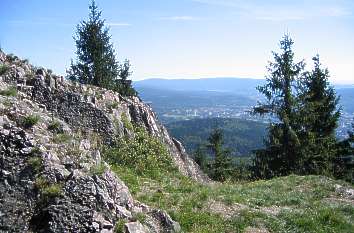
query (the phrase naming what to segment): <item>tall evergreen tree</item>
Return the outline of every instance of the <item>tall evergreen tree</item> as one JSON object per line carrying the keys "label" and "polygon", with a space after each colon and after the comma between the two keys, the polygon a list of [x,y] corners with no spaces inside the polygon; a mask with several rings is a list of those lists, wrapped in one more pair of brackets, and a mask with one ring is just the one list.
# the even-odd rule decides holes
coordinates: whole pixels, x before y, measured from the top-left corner
{"label": "tall evergreen tree", "polygon": [[340,115],[340,111],[338,107],[339,98],[337,97],[334,89],[328,82],[329,73],[328,69],[321,68],[319,56],[319,55],[313,58],[314,64],[314,69],[310,72],[306,73],[301,81],[301,92],[299,95],[299,100],[301,103],[298,116],[299,129],[299,133],[302,143],[301,152],[303,156],[301,160],[302,165],[300,167],[302,173],[319,174],[332,174],[332,164],[336,154],[336,139],[335,132]]}
{"label": "tall evergreen tree", "polygon": [[352,125],[352,130],[348,132],[348,136],[349,137],[344,140],[339,142],[337,145],[338,146],[337,155],[334,165],[334,176],[337,178],[344,179],[350,182],[354,183],[354,122]]}
{"label": "tall evergreen tree", "polygon": [[203,147],[201,146],[200,146],[194,151],[193,156],[194,161],[200,166],[200,168],[205,172],[207,172],[207,166],[209,162],[207,156]]}
{"label": "tall evergreen tree", "polygon": [[125,60],[123,64],[121,65],[120,66],[118,75],[120,79],[117,79],[115,82],[114,90],[120,93],[121,95],[126,96],[133,96],[137,95],[137,94],[136,90],[132,87],[132,81],[130,80],[128,80],[128,78],[132,73],[130,70],[131,66],[129,60]]}
{"label": "tall evergreen tree", "polygon": [[113,45],[110,41],[111,37],[109,34],[109,29],[105,25],[105,21],[101,17],[101,10],[100,12],[94,0],[89,7],[90,11],[88,21],[82,21],[77,27],[76,35],[74,38],[76,43],[77,51],[76,50],[77,60],[74,64],[72,60],[70,69],[68,72],[69,79],[85,84],[89,84],[106,88],[112,88],[113,82],[117,79],[119,72],[119,66],[116,60]]}
{"label": "tall evergreen tree", "polygon": [[299,144],[299,139],[295,129],[297,125],[296,113],[298,105],[296,99],[297,83],[303,72],[305,65],[303,61],[295,63],[294,58],[294,53],[292,49],[293,42],[289,35],[285,35],[280,42],[280,46],[282,53],[273,52],[274,62],[270,62],[268,69],[269,74],[266,78],[266,85],[257,88],[259,92],[265,95],[267,102],[254,108],[254,112],[260,114],[271,114],[277,118],[277,121],[269,126],[269,132],[268,137],[265,142],[266,148],[257,152],[254,162],[255,164],[255,175],[268,178],[281,175],[286,175],[294,171],[298,165],[297,162],[297,151]]}
{"label": "tall evergreen tree", "polygon": [[210,164],[211,168],[210,174],[213,179],[220,181],[224,181],[228,178],[230,177],[232,168],[232,162],[229,153],[229,151],[223,148],[223,134],[221,129],[215,129],[211,134],[208,139],[207,149],[208,148],[209,148],[214,159]]}

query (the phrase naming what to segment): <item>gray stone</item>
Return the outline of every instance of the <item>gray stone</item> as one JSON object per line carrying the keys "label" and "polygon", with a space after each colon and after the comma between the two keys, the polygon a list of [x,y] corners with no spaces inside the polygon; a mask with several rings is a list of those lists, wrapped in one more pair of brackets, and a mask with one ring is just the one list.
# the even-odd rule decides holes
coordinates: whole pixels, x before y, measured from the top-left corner
{"label": "gray stone", "polygon": [[127,223],[123,226],[125,226],[125,232],[128,233],[146,233],[146,231],[143,225],[138,221],[136,222],[131,222]]}

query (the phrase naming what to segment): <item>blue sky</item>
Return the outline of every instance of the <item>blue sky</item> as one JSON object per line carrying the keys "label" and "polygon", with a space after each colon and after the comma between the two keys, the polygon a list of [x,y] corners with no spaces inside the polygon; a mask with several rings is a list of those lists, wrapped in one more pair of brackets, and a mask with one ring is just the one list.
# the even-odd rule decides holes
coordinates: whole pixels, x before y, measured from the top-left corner
{"label": "blue sky", "polygon": [[[312,68],[311,57],[319,52],[323,63],[330,69],[332,83],[354,83],[354,0],[183,0],[97,0],[112,34],[112,38],[119,60],[128,58],[133,66],[133,80],[156,77],[167,78],[239,77],[261,78],[265,76],[267,62],[272,58],[271,51],[278,49],[278,43],[284,33],[289,32],[295,41],[295,52],[298,59],[306,59],[308,68]],[[75,58],[75,47],[73,37],[76,25],[83,19],[87,19],[89,0],[0,0],[1,7],[0,22],[0,45],[8,53],[14,53],[29,60],[36,65],[40,65],[53,69],[56,73],[65,74],[65,70],[69,65],[71,58]]]}

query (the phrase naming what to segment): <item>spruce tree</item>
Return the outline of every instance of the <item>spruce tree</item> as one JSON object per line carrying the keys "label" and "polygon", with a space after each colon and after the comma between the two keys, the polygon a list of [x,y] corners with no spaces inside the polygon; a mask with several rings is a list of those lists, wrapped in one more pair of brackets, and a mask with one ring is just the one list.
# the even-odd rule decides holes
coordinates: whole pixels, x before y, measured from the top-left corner
{"label": "spruce tree", "polygon": [[206,154],[202,146],[200,146],[194,151],[193,156],[194,161],[200,166],[200,168],[205,172],[207,172],[207,166],[209,162]]}
{"label": "spruce tree", "polygon": [[215,180],[220,181],[224,181],[228,178],[230,177],[232,170],[232,161],[229,155],[229,151],[223,148],[223,134],[221,129],[216,129],[214,130],[213,130],[208,139],[208,141],[207,148],[210,149],[212,155],[214,159],[211,163],[210,166],[210,176]]}
{"label": "spruce tree", "polygon": [[82,21],[77,27],[76,37],[74,37],[76,44],[77,52],[76,50],[77,59],[75,63],[72,60],[70,70],[68,71],[68,75],[71,80],[80,82],[80,83],[93,85],[106,88],[112,88],[113,81],[117,79],[119,71],[119,66],[116,60],[113,45],[110,41],[111,37],[109,34],[109,29],[105,25],[105,21],[101,17],[101,10],[100,12],[94,0],[89,7],[90,12],[88,21]]}
{"label": "spruce tree", "polygon": [[266,78],[266,84],[257,88],[266,98],[267,101],[254,108],[254,112],[260,114],[270,114],[276,117],[276,121],[269,126],[269,130],[268,137],[265,141],[266,148],[262,150],[257,151],[254,161],[254,171],[256,176],[268,178],[275,176],[291,174],[297,168],[299,140],[296,130],[297,123],[296,114],[298,105],[296,95],[297,87],[297,83],[303,72],[305,64],[301,61],[296,63],[294,60],[294,53],[292,49],[293,42],[289,35],[285,35],[280,42],[280,46],[282,53],[273,52],[274,62],[270,62],[268,68],[269,75]]}
{"label": "spruce tree", "polygon": [[354,122],[352,125],[352,130],[348,131],[348,137],[344,140],[338,142],[337,147],[338,145],[337,156],[334,165],[334,176],[337,178],[346,180],[352,183],[354,183]]}
{"label": "spruce tree", "polygon": [[298,116],[299,129],[299,133],[302,143],[301,152],[303,156],[299,169],[304,173],[313,174],[332,174],[333,172],[332,164],[336,154],[336,137],[335,133],[340,115],[340,111],[338,107],[339,98],[337,97],[334,89],[328,82],[329,73],[328,69],[321,68],[319,54],[313,58],[314,64],[314,69],[310,72],[306,73],[301,81],[301,92],[299,95],[299,100],[301,103]]}
{"label": "spruce tree", "polygon": [[120,79],[118,79],[116,80],[114,89],[122,95],[125,96],[136,96],[137,94],[136,90],[132,87],[132,81],[130,80],[128,80],[128,78],[132,73],[130,70],[131,66],[129,60],[125,60],[123,64],[120,66],[118,75]]}

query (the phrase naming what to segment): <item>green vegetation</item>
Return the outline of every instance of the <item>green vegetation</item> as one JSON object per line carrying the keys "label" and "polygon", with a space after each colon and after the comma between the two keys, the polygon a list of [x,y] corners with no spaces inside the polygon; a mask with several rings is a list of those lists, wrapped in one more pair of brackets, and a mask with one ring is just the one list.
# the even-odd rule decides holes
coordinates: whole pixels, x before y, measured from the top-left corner
{"label": "green vegetation", "polygon": [[338,150],[335,132],[340,115],[338,107],[338,99],[333,88],[328,83],[329,71],[321,67],[319,56],[313,57],[314,65],[314,69],[310,72],[305,72],[305,65],[304,61],[294,62],[293,40],[286,34],[280,42],[281,53],[273,52],[274,58],[274,62],[270,62],[268,69],[269,73],[265,85],[257,88],[266,98],[266,102],[254,108],[254,112],[261,115],[269,114],[277,117],[278,121],[273,123],[269,127],[268,137],[265,142],[266,149],[257,150],[254,162],[253,173],[256,178],[269,178],[286,175],[294,173],[303,175],[308,174],[318,174],[332,176],[336,175],[338,164],[335,162]]}
{"label": "green vegetation", "polygon": [[35,125],[39,122],[40,118],[38,115],[31,115],[27,116],[23,118],[21,123],[23,127],[28,129],[29,128],[33,127]]}
{"label": "green vegetation", "polygon": [[42,195],[48,198],[54,198],[60,196],[62,193],[62,185],[60,184],[53,184],[49,185],[42,190]]}
{"label": "green vegetation", "polygon": [[59,121],[55,120],[51,121],[53,122],[49,122],[51,123],[49,124],[47,129],[51,131],[56,132],[60,131],[61,127],[61,125]]}
{"label": "green vegetation", "polygon": [[210,169],[208,169],[209,173],[209,176],[213,179],[219,181],[225,181],[230,178],[230,177],[232,173],[232,161],[228,149],[224,149],[223,144],[223,135],[222,130],[218,129],[215,129],[210,135],[208,139],[208,141],[207,148],[210,150],[213,160],[210,161],[208,165],[209,165]]}
{"label": "green vegetation", "polygon": [[90,168],[90,173],[93,175],[102,175],[107,169],[107,168],[104,163],[100,163],[96,165],[95,165]]}
{"label": "green vegetation", "polygon": [[35,182],[35,186],[41,195],[42,200],[46,202],[47,201],[53,198],[60,196],[62,193],[62,184],[56,183],[50,183],[45,177],[41,176],[40,176],[36,178]]}
{"label": "green vegetation", "polygon": [[27,162],[32,169],[37,173],[42,170],[42,159],[43,158],[37,156],[29,158]]}
{"label": "green vegetation", "polygon": [[0,75],[2,75],[6,74],[9,69],[9,67],[5,64],[0,64]]}
{"label": "green vegetation", "polygon": [[246,120],[231,118],[209,118],[207,119],[194,119],[186,121],[180,121],[168,123],[166,126],[172,136],[180,140],[187,150],[191,154],[197,150],[199,146],[202,146],[206,144],[208,137],[216,126],[223,131],[224,137],[224,146],[231,150],[231,154],[237,156],[249,156],[253,150],[259,149],[263,147],[263,139],[266,135],[267,124]]}
{"label": "green vegetation", "polygon": [[12,86],[8,87],[8,88],[4,90],[0,90],[0,95],[5,96],[11,97],[15,97],[17,95],[17,91],[16,87]]}
{"label": "green vegetation", "polygon": [[124,225],[128,222],[127,221],[123,219],[119,219],[117,223],[115,224],[114,233],[125,233],[125,229]]}
{"label": "green vegetation", "polygon": [[171,215],[173,219],[179,222],[184,232],[242,232],[248,227],[265,228],[272,232],[346,232],[354,227],[354,206],[349,202],[341,201],[341,196],[334,191],[335,181],[322,176],[291,176],[278,178],[267,181],[258,181],[241,184],[233,184],[229,183],[208,185],[199,184],[175,172],[166,172],[157,179],[148,178],[137,173],[132,169],[115,164],[113,168],[128,186],[137,199],[152,206],[166,210]]}
{"label": "green vegetation", "polygon": [[[117,139],[116,143],[116,147],[105,148],[104,153],[106,159],[112,164],[119,164],[126,167],[131,169],[140,175],[150,177],[158,177],[161,175],[161,171],[169,171],[176,170],[173,165],[171,157],[168,152],[164,145],[158,139],[153,137],[148,134],[144,128],[137,126],[131,126],[134,130],[134,136],[126,136]],[[128,124],[127,122],[124,124]]]}
{"label": "green vegetation", "polygon": [[73,138],[72,135],[70,135],[66,133],[58,133],[60,134],[56,134],[53,138],[53,142],[58,143],[66,143],[70,142]]}
{"label": "green vegetation", "polygon": [[[104,150],[104,156],[111,165],[112,170],[126,183],[134,197],[140,201],[154,207],[166,210],[172,218],[180,223],[184,232],[243,232],[248,226],[260,229],[266,229],[271,232],[346,232],[354,227],[354,206],[335,191],[335,185],[339,183],[345,187],[353,188],[353,186],[321,176],[299,176],[293,175],[266,181],[261,180],[253,182],[241,183],[215,183],[206,185],[198,183],[189,178],[182,175],[175,168],[171,167],[170,158],[160,143],[150,136],[141,128],[134,126],[137,135],[133,138],[126,137],[118,140],[115,148]],[[121,222],[116,228],[116,232],[121,232],[125,222]],[[143,222],[145,216],[136,216],[136,218]]]}
{"label": "green vegetation", "polygon": [[126,79],[131,75],[129,62],[127,59],[122,66],[116,61],[116,57],[113,45],[110,41],[109,29],[105,25],[105,21],[101,17],[101,12],[93,0],[90,6],[89,21],[82,21],[77,27],[77,31],[75,39],[77,51],[76,50],[77,58],[76,63],[72,62],[70,70],[68,72],[69,79],[85,84],[89,84],[113,90],[118,92],[124,96],[128,96],[137,95],[131,84],[131,81]]}

